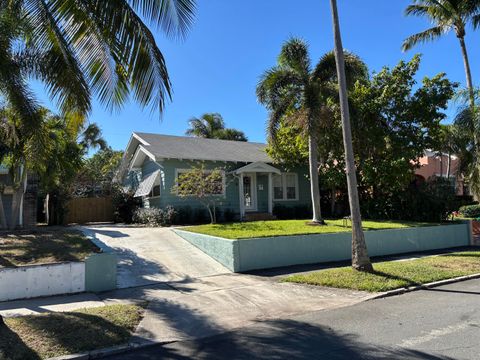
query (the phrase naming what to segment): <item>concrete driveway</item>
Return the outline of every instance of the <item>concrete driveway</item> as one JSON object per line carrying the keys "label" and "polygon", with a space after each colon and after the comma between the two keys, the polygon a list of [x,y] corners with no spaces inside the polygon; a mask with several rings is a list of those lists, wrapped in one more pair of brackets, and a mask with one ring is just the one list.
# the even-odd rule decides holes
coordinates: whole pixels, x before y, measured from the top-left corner
{"label": "concrete driveway", "polygon": [[168,229],[162,228],[144,228],[110,226],[89,226],[85,228],[101,241],[117,251],[120,261],[118,268],[118,290],[101,294],[100,299],[105,303],[147,301],[149,304],[144,317],[136,331],[133,342],[137,343],[164,342],[201,338],[221,333],[252,324],[260,320],[284,318],[290,316],[351,305],[368,299],[372,295],[364,292],[308,286],[278,282],[277,278],[239,274],[234,274]]}
{"label": "concrete driveway", "polygon": [[230,273],[228,269],[166,228],[149,228],[108,225],[101,225],[97,226],[85,226],[84,229],[93,234],[102,242],[116,251],[119,259],[117,278],[117,288],[126,288],[159,283],[184,281],[190,278],[200,278],[208,276]]}

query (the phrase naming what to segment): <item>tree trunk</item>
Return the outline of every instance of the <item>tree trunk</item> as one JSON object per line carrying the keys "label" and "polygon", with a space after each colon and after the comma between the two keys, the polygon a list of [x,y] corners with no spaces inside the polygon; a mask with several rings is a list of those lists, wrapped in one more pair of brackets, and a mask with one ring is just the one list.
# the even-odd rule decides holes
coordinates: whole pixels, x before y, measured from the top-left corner
{"label": "tree trunk", "polygon": [[451,166],[451,154],[449,150],[448,154],[447,167],[447,171],[446,176],[448,180],[450,178]]}
{"label": "tree trunk", "polygon": [[311,192],[312,206],[313,214],[312,223],[325,224],[321,214],[320,195],[319,183],[318,170],[318,155],[317,144],[316,139],[312,133],[311,129],[308,139],[309,147],[309,169]]}
{"label": "tree trunk", "polygon": [[15,187],[16,189],[13,195],[12,202],[12,209],[11,220],[9,228],[12,230],[16,228],[19,223],[19,218],[23,207],[22,206],[24,195],[26,176],[27,171],[26,171],[25,167],[21,166],[19,170],[20,174],[20,179],[19,183]]}
{"label": "tree trunk", "polygon": [[342,122],[342,128],[345,152],[346,170],[349,201],[351,214],[352,230],[352,267],[357,270],[362,271],[374,271],[369,258],[363,231],[360,210],[355,167],[353,149],[347,92],[343,49],[340,31],[336,0],[330,0],[332,14],[335,49],[335,55],[339,88],[340,106]]}
{"label": "tree trunk", "polygon": [[335,217],[335,213],[336,197],[336,191],[335,187],[332,187],[331,192],[331,216],[334,217]]}
{"label": "tree trunk", "polygon": [[49,205],[50,207],[49,200],[50,195],[48,192],[44,201],[44,207],[45,217],[45,221],[47,225],[50,224],[50,212]]}
{"label": "tree trunk", "polygon": [[458,37],[459,40],[462,53],[465,71],[466,77],[467,88],[469,93],[470,104],[472,108],[473,109],[475,105],[475,100],[473,84],[471,73],[470,65],[469,63],[469,59],[464,38],[465,37]]}
{"label": "tree trunk", "polygon": [[8,225],[7,226],[7,222],[4,208],[3,201],[3,196],[1,191],[0,192],[0,229],[6,229]]}
{"label": "tree trunk", "polygon": [[443,170],[443,153],[440,153],[440,177],[442,178],[444,177]]}

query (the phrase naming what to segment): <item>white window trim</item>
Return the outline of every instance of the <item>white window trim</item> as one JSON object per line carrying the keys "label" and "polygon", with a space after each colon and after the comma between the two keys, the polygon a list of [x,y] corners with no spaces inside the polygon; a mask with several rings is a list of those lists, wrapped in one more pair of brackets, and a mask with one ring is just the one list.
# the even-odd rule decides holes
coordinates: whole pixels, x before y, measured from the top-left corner
{"label": "white window trim", "polygon": [[[208,196],[226,197],[226,178],[225,171],[223,170],[218,170],[221,172],[222,178],[222,193],[220,194],[208,194]],[[178,175],[180,174],[189,172],[193,170],[192,168],[176,168],[175,171],[175,183],[178,188]],[[205,172],[203,173],[209,174],[213,172],[215,170],[207,169],[203,171]],[[178,190],[177,188],[176,194],[178,197]]]}
{"label": "white window trim", "polygon": [[[283,198],[275,198],[274,186],[272,180],[272,197],[273,201],[279,202],[282,201],[282,202],[289,201],[298,201],[299,199],[299,189],[298,174],[296,173],[282,173],[279,175],[272,175],[275,176],[281,176],[282,185],[283,193]],[[294,175],[295,181],[295,198],[293,199],[287,199],[287,189],[286,176],[288,175]]]}

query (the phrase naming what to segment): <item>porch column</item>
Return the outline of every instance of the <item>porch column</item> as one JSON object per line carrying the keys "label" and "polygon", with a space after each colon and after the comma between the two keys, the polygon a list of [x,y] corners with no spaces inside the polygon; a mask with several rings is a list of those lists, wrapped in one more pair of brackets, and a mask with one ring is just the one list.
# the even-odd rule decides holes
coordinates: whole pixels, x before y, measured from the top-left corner
{"label": "porch column", "polygon": [[239,192],[240,210],[240,219],[242,220],[244,217],[245,213],[245,209],[244,205],[245,203],[244,196],[243,177],[243,173],[240,173],[239,184]]}
{"label": "porch column", "polygon": [[273,203],[272,198],[273,200],[272,192],[273,190],[272,185],[273,187],[272,177],[272,173],[268,173],[268,213],[271,214],[273,213]]}

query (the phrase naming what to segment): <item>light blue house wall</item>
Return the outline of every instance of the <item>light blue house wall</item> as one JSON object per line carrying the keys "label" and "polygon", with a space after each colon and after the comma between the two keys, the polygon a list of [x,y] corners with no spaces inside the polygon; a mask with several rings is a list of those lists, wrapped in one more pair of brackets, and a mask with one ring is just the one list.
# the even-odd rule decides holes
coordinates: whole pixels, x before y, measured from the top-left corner
{"label": "light blue house wall", "polygon": [[[143,163],[141,169],[134,169],[129,172],[125,178],[125,185],[129,185],[133,187],[138,186],[138,177],[144,178],[156,171],[160,171],[160,196],[156,197],[145,197],[142,204],[146,207],[151,207],[164,208],[168,205],[178,209],[187,206],[193,209],[199,208],[203,209],[203,205],[194,198],[181,198],[171,191],[176,182],[177,169],[190,169],[194,167],[203,166],[208,170],[219,168],[225,171],[225,182],[226,188],[224,196],[218,196],[217,206],[222,212],[228,209],[238,215],[240,211],[239,184],[239,179],[238,175],[234,175],[233,171],[248,164],[241,162],[199,161],[174,159],[167,159],[159,161],[154,161],[147,157]],[[297,174],[298,178],[298,200],[273,200],[273,205],[278,204],[286,206],[310,205],[310,185],[307,176],[307,168],[298,168],[287,172]],[[268,175],[263,173],[257,173],[256,177],[257,181],[256,187],[257,201],[257,212],[268,212]],[[281,166],[272,165],[284,172]]]}

